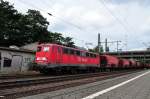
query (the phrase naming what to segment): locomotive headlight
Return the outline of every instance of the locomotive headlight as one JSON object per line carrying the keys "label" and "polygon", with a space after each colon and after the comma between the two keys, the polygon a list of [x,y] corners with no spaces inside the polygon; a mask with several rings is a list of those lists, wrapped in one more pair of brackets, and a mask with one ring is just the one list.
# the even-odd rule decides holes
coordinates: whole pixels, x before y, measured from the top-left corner
{"label": "locomotive headlight", "polygon": [[40,61],[41,60],[46,61],[48,59],[45,57],[37,57],[36,60]]}
{"label": "locomotive headlight", "polygon": [[38,56],[36,60],[40,60],[40,58]]}
{"label": "locomotive headlight", "polygon": [[46,61],[48,59],[45,57],[43,57],[42,60]]}

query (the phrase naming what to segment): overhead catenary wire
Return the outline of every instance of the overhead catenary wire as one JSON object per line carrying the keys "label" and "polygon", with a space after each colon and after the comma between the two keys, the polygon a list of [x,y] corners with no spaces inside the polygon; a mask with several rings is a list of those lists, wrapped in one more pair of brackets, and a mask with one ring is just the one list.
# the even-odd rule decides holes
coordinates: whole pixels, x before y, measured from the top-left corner
{"label": "overhead catenary wire", "polygon": [[126,32],[130,32],[129,31],[125,24],[112,12],[109,7],[108,8],[104,0],[98,0],[102,5],[103,3],[103,5],[107,11],[108,11],[115,20],[123,27]]}
{"label": "overhead catenary wire", "polygon": [[[131,27],[128,23],[127,20],[124,19],[123,21],[117,16],[114,14],[112,10],[108,7],[107,8],[106,1],[107,0],[98,0],[105,8],[117,22],[124,28],[125,32],[125,43],[126,41],[125,46],[126,46],[126,50],[128,50],[127,46],[128,48],[128,34],[126,33],[130,33],[130,31],[134,33],[136,33],[134,29],[132,28]],[[142,43],[138,41],[140,40],[135,39],[137,43],[138,42],[140,44]],[[127,27],[126,25],[127,23]],[[120,16],[120,13],[119,14]],[[125,23],[126,23],[126,24],[125,25]],[[136,35],[135,34],[135,36],[136,36]]]}
{"label": "overhead catenary wire", "polygon": [[[29,2],[27,2],[24,0],[19,0],[17,1],[25,5],[36,8],[36,9],[45,13],[49,15],[50,16],[54,17],[58,19],[66,24],[69,24],[67,25],[72,26],[79,30],[83,32],[89,33],[89,32],[84,30],[84,29],[77,25],[71,22],[67,21],[66,20],[55,15],[51,13],[46,11],[47,10],[44,10]],[[82,40],[78,38],[79,39],[77,40],[83,41],[87,43],[87,41],[83,40]],[[77,38],[73,37],[73,39],[77,39]],[[53,7],[52,9],[54,10]],[[47,3],[47,5],[48,5],[48,4]],[[89,43],[89,42],[88,41],[88,43]]]}
{"label": "overhead catenary wire", "polygon": [[33,7],[43,12],[44,12],[46,11],[36,6],[31,3],[27,2],[23,0],[16,0],[19,2],[25,5],[27,5],[33,8]]}
{"label": "overhead catenary wire", "polygon": [[[87,43],[91,43],[92,45],[91,46],[96,47],[98,45],[94,44],[95,43],[89,42],[89,41],[81,40],[81,39],[73,37],[74,39],[81,41],[85,43],[85,46]],[[52,9],[54,11],[54,8],[52,8],[52,6],[51,6],[52,4],[45,1],[43,2],[43,1],[41,3],[43,3],[45,6],[50,7],[50,9]],[[82,28],[76,25],[71,23],[72,26],[74,26],[79,29],[79,30],[87,33],[90,33],[85,30],[84,31],[83,30],[81,30]],[[50,13],[48,13],[50,16],[53,16],[53,14]],[[61,21],[66,21],[61,18],[62,20]],[[55,17],[57,18],[57,16],[54,16]],[[70,23],[67,23],[67,24],[70,24]],[[79,21],[80,19],[78,19]],[[68,22],[68,21],[67,21]],[[65,22],[66,23],[66,22]]]}
{"label": "overhead catenary wire", "polygon": [[[132,33],[136,33],[135,27],[134,29],[130,24],[129,24],[127,20],[126,20],[129,15],[128,14],[126,18],[122,16],[122,15],[119,10],[120,9],[115,9],[115,11],[116,11],[118,16],[120,16],[120,18],[118,17],[122,22],[123,21],[124,24],[128,26],[128,30],[132,32]],[[130,35],[125,34],[125,45],[127,51],[128,43],[128,36]],[[105,0],[104,1],[108,2],[106,1],[112,2],[110,3],[115,3],[111,0],[106,0],[108,1]],[[140,44],[142,43],[140,42],[141,40],[140,41],[136,39],[135,38],[136,42],[138,42]],[[133,35],[136,36],[138,39],[138,36],[137,35]],[[128,6],[128,8],[129,8],[129,7]],[[122,19],[123,20],[121,20],[121,19]]]}
{"label": "overhead catenary wire", "polygon": [[[31,6],[43,12],[44,12],[50,16],[54,17],[64,22],[65,23],[70,25],[76,28],[81,31],[86,32],[88,32],[84,30],[84,29],[77,25],[71,22],[64,20],[64,19],[57,16],[49,12],[47,12],[47,11],[42,9],[38,7],[34,4],[30,3],[32,2],[27,2],[24,0],[18,0],[18,1],[23,3],[24,4]],[[103,3],[104,5],[113,16],[116,20],[118,20],[119,23],[122,24],[122,25],[126,31],[128,31],[127,27],[121,22],[123,21],[119,21],[121,20],[114,15],[113,14],[109,8],[108,9],[105,3],[106,2],[102,0]],[[48,5],[47,4],[47,6],[48,6]],[[83,40],[82,39],[82,41],[83,41]],[[101,1],[101,0],[100,0],[100,1]]]}
{"label": "overhead catenary wire", "polygon": [[129,31],[126,25],[113,13],[109,7],[108,8],[105,2],[105,0],[98,0],[104,7],[110,14],[119,24],[123,27],[125,31],[125,36],[126,42],[125,46],[126,44],[126,51],[127,49],[127,39],[126,36],[127,38],[127,33],[129,33]]}
{"label": "overhead catenary wire", "polygon": [[84,29],[77,25],[71,22],[65,20],[49,12],[47,12],[47,11],[40,8],[31,3],[27,2],[23,0],[17,0],[20,2],[26,5],[36,8],[36,9],[45,13],[58,19],[64,22],[65,23],[70,25],[74,27],[83,32],[88,32],[84,30]]}
{"label": "overhead catenary wire", "polygon": [[[86,32],[88,31],[86,31],[79,26],[70,22],[63,19],[53,14],[43,10],[42,8],[42,11],[46,12],[48,15],[56,18],[64,22],[65,23],[70,25],[80,30],[81,31]],[[73,39],[74,39],[84,42],[86,46],[86,43],[91,43],[91,42],[88,41],[88,42],[84,40],[82,40],[78,38],[73,37]],[[92,45],[94,46],[98,46],[96,44],[92,43]],[[49,5],[44,3],[46,2],[43,2],[47,7]],[[30,3],[29,3],[27,4],[34,5]],[[52,7],[50,8],[53,10],[54,10]],[[39,8],[35,6],[37,9]],[[40,8],[39,10],[41,10]]]}

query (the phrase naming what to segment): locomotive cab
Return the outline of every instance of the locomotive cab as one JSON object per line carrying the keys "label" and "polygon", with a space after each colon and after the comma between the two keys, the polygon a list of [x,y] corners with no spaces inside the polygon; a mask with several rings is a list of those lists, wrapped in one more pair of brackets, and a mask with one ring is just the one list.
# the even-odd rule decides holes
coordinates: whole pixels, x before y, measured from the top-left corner
{"label": "locomotive cab", "polygon": [[61,63],[62,61],[62,50],[61,46],[59,46],[52,44],[54,45],[50,44],[47,45],[45,44],[41,45],[39,45],[37,49],[36,56],[36,63],[45,65],[48,64],[51,68],[51,66],[55,66]]}
{"label": "locomotive cab", "polygon": [[36,63],[41,64],[46,64],[50,63],[51,47],[52,46],[43,46],[41,45],[37,47],[36,58]]}

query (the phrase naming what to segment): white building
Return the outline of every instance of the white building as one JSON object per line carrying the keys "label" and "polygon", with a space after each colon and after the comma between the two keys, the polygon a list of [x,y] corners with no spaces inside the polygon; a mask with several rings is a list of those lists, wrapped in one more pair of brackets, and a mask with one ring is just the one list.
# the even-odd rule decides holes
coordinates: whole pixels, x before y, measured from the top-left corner
{"label": "white building", "polygon": [[27,71],[29,69],[29,65],[28,64],[32,62],[34,60],[35,52],[28,50],[16,49],[12,48],[0,47],[0,72],[3,73],[18,72]]}

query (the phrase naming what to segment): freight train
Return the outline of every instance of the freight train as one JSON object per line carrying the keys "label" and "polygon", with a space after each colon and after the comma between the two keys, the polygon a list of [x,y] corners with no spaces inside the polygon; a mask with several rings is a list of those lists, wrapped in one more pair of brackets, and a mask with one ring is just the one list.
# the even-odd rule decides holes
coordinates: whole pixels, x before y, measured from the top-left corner
{"label": "freight train", "polygon": [[101,55],[97,53],[90,52],[85,50],[83,50],[76,48],[67,47],[62,45],[54,44],[40,44],[39,46],[38,44],[35,61],[36,65],[36,70],[40,71],[41,73],[60,72],[72,72],[70,73],[79,72],[91,72],[102,71],[106,71],[126,69],[137,69],[149,67],[149,65],[147,64],[141,64],[140,62],[136,62],[135,60],[122,59],[114,56],[106,55]]}

